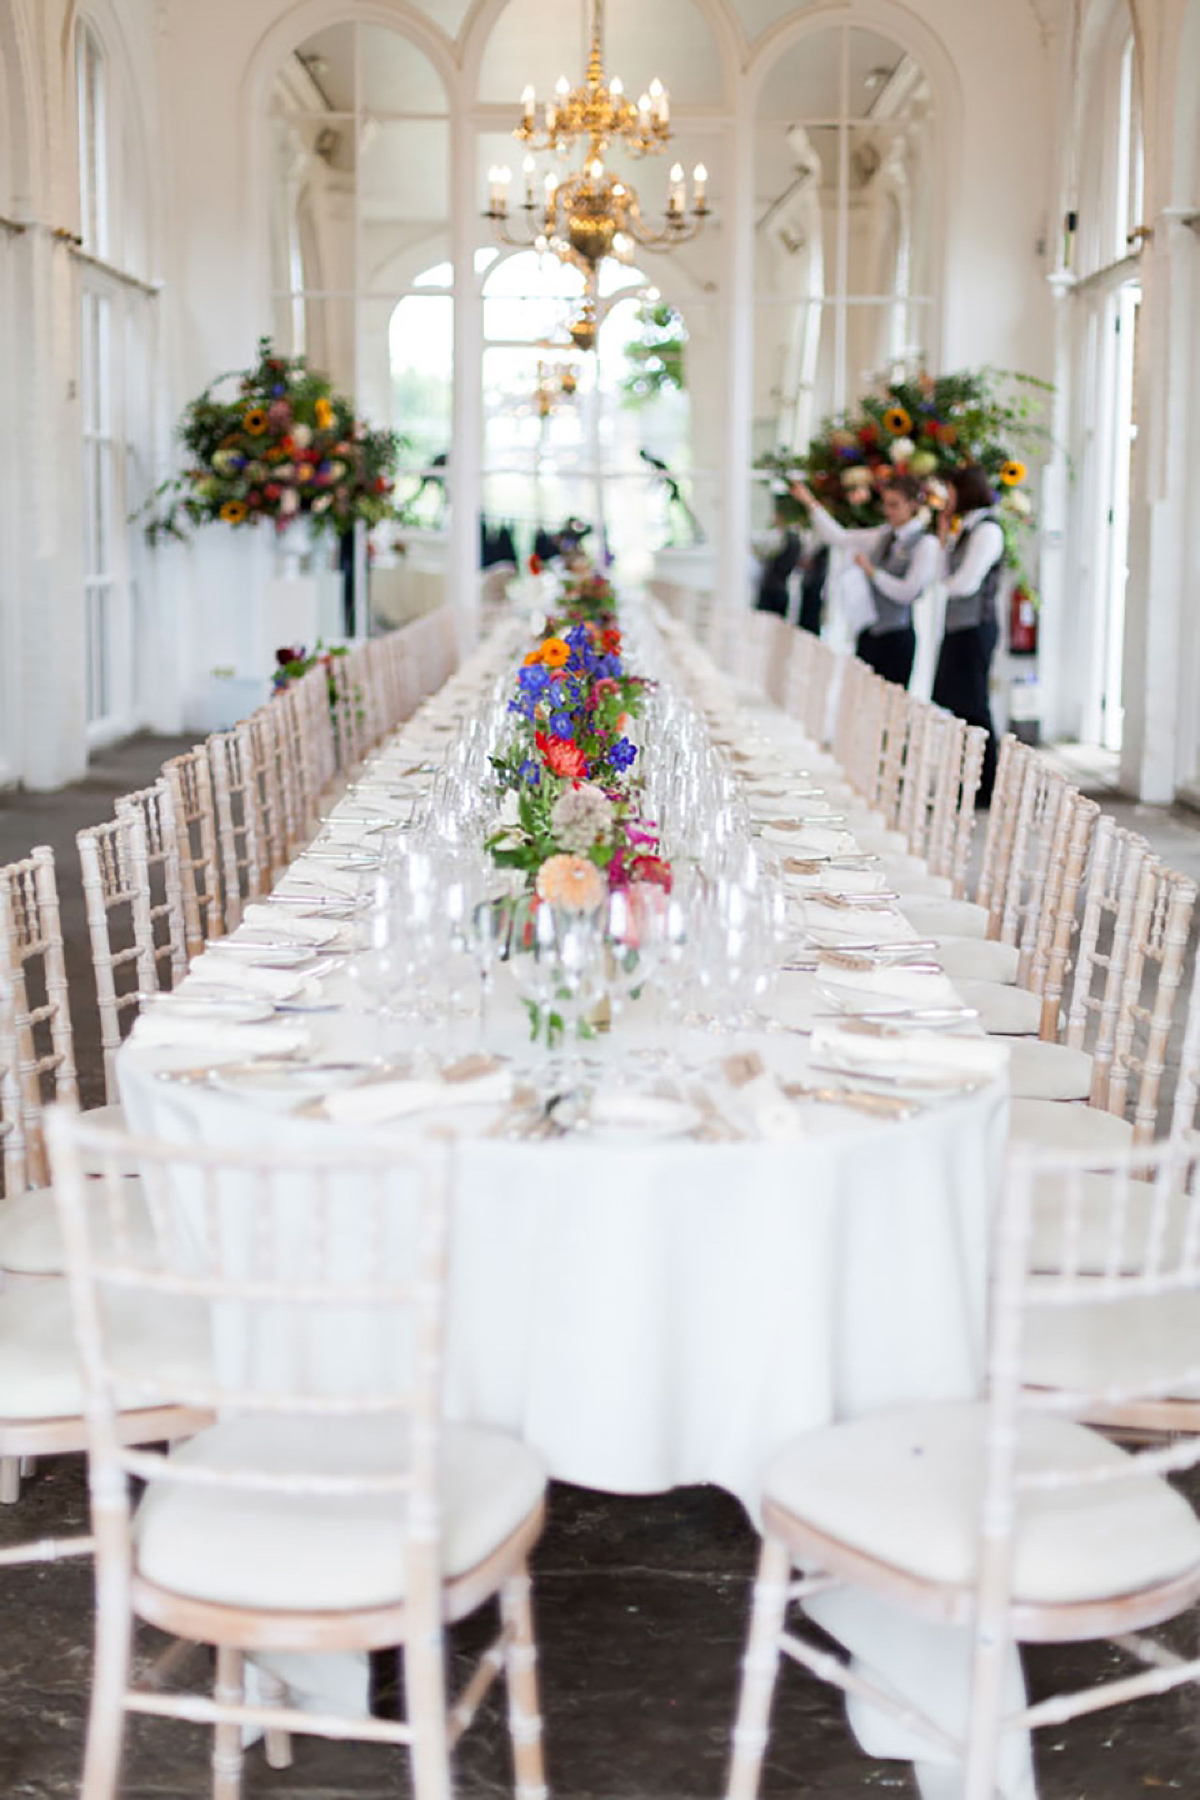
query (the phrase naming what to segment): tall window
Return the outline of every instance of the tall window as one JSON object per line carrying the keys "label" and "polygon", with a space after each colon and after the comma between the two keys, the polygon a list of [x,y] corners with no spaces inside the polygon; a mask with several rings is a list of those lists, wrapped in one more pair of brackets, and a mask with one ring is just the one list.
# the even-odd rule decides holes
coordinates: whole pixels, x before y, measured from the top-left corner
{"label": "tall window", "polygon": [[149,253],[144,158],[123,70],[108,57],[94,25],[81,18],[75,38],[80,231],[84,254],[80,267],[79,389],[83,464],[83,571],[85,614],[86,712],[90,742],[98,743],[134,729],[146,720],[149,699],[139,662],[152,627],[142,572],[147,558],[139,524],[130,520],[153,486],[153,370],[155,290],[147,284]]}
{"label": "tall window", "polygon": [[805,446],[825,416],[853,404],[880,374],[918,364],[932,355],[935,146],[931,95],[923,69],[901,45],[871,29],[839,25],[801,38],[776,64],[761,89],[756,122],[755,193],[755,453]]}
{"label": "tall window", "polygon": [[[89,726],[100,726],[114,714],[114,478],[116,457],[114,440],[111,295],[106,284],[89,273],[83,278],[81,299],[80,382],[83,444],[83,556],[86,650],[86,707]],[[109,251],[106,65],[101,48],[91,26],[81,22],[77,36],[77,91],[81,238],[86,252],[103,259]]]}
{"label": "tall window", "polygon": [[[451,427],[454,300],[449,231],[449,123],[446,93],[435,66],[405,36],[385,26],[347,21],[322,30],[300,43],[278,71],[271,97],[273,175],[270,230],[273,333],[277,346],[306,357],[374,423],[402,434],[400,504],[427,485],[421,504],[423,523],[442,531]],[[378,529],[374,567],[377,573],[392,563],[394,531]]]}

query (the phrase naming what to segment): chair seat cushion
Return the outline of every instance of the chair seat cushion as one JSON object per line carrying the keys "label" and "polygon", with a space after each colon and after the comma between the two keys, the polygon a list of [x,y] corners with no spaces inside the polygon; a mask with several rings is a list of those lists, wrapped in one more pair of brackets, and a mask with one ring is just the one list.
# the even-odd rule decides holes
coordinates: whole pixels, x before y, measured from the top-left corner
{"label": "chair seat cushion", "polygon": [[1088,1172],[1076,1178],[1046,1172],[1038,1176],[1035,1187],[1030,1267],[1045,1274],[1070,1268],[1084,1274],[1121,1274],[1142,1272],[1152,1258],[1155,1267],[1171,1267],[1182,1254],[1189,1210],[1186,1194],[1172,1192],[1156,1216],[1155,1185],[1144,1179],[1132,1179],[1122,1194],[1120,1178],[1110,1173]]}
{"label": "chair seat cushion", "polygon": [[[67,1283],[54,1281],[12,1285],[0,1292],[0,1419],[16,1420],[77,1418],[82,1412],[83,1400]],[[197,1304],[140,1295],[115,1295],[110,1290],[105,1299],[106,1317],[110,1326],[112,1359],[118,1371],[118,1402],[130,1409],[168,1404],[170,1397],[158,1388],[177,1381],[181,1392],[211,1386],[210,1337],[206,1310]],[[156,1390],[149,1396],[139,1382],[151,1368]]]}
{"label": "chair seat cushion", "polygon": [[1100,1155],[1123,1152],[1131,1146],[1133,1133],[1131,1124],[1119,1116],[1093,1107],[1037,1098],[1014,1098],[1010,1113],[1010,1136],[1013,1142],[1054,1150],[1088,1152],[1094,1150]]}
{"label": "chair seat cushion", "polygon": [[994,940],[969,937],[943,936],[938,941],[937,959],[951,980],[975,979],[1009,985],[1016,982],[1020,954],[1017,947]]}
{"label": "chair seat cushion", "polygon": [[935,937],[952,936],[963,938],[981,939],[987,937],[990,917],[987,909],[965,899],[939,898],[901,888],[898,906],[921,936]]}
{"label": "chair seat cushion", "polygon": [[907,839],[904,833],[896,829],[885,826],[876,815],[847,813],[847,828],[853,832],[858,846],[864,853],[895,856],[903,858],[907,856]]}
{"label": "chair seat cushion", "polygon": [[[66,1274],[66,1254],[53,1187],[29,1190],[10,1201],[0,1202],[0,1272],[43,1277],[61,1276]],[[138,1261],[154,1248],[154,1237],[139,1177],[127,1177],[124,1184],[127,1195],[127,1236],[120,1247]],[[109,1204],[105,1199],[101,1204],[100,1221],[94,1231],[93,1246],[98,1251],[115,1245]]]}
{"label": "chair seat cushion", "polygon": [[[401,1602],[406,1592],[405,1494],[393,1492],[354,1496],[298,1494],[159,1482],[148,1488],[135,1521],[137,1565],[143,1577],[176,1593],[217,1603],[286,1611],[368,1608]],[[309,1419],[259,1415],[229,1420],[203,1431],[173,1453],[180,1462],[213,1471],[258,1470],[280,1475],[380,1475],[407,1466],[407,1422],[393,1417]],[[442,1571],[447,1578],[462,1575],[490,1556],[525,1520],[541,1501],[547,1477],[537,1456],[519,1440],[488,1428],[444,1426],[441,1443]]]}
{"label": "chair seat cushion", "polygon": [[1064,1045],[1032,1039],[1019,1041],[1012,1046],[1009,1063],[1011,1091],[1014,1096],[1059,1101],[1086,1100],[1091,1092],[1092,1058],[1088,1053]]}
{"label": "chair seat cushion", "polygon": [[952,883],[948,877],[930,873],[921,859],[911,856],[898,857],[887,854],[882,860],[882,867],[888,883],[902,893],[926,898],[951,899]]}
{"label": "chair seat cushion", "polygon": [[[961,1588],[973,1584],[978,1572],[987,1413],[982,1403],[955,1402],[900,1409],[820,1430],[795,1441],[768,1469],[764,1495],[801,1521],[870,1557],[926,1581]],[[1148,1478],[1022,1493],[1015,1544],[1014,1598],[1027,1603],[1066,1604],[1135,1592],[1200,1566],[1200,1526],[1189,1504],[1160,1478]],[[1029,1415],[1021,1420],[1017,1459],[1019,1470],[1086,1469],[1118,1463],[1125,1453],[1083,1426],[1059,1418]]]}
{"label": "chair seat cushion", "polygon": [[962,1001],[978,1010],[982,1029],[990,1035],[1018,1036],[1023,1035],[1036,1036],[1041,1024],[1042,998],[1025,989],[990,980],[965,979],[957,983]]}
{"label": "chair seat cushion", "polygon": [[1200,1293],[1192,1291],[1149,1297],[1142,1295],[1108,1304],[1032,1308],[1026,1320],[1023,1365],[1025,1380],[1032,1386],[1080,1391],[1098,1396],[1106,1391],[1200,1401]]}

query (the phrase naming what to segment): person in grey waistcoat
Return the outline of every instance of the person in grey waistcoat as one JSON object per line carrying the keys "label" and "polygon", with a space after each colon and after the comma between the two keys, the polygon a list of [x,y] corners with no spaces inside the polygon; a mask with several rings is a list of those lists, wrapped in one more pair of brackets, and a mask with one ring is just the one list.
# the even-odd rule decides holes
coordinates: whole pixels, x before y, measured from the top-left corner
{"label": "person in grey waistcoat", "polygon": [[975,464],[956,471],[949,484],[948,501],[937,523],[942,556],[941,574],[947,597],[944,629],[931,698],[968,723],[989,731],[977,803],[981,807],[989,806],[996,773],[997,749],[990,707],[990,670],[999,636],[998,593],[1002,576],[1005,544],[1002,528],[994,513],[995,496],[985,471]]}
{"label": "person in grey waistcoat", "polygon": [[869,586],[874,616],[856,636],[856,655],[885,678],[907,688],[911,676],[916,646],[912,607],[938,576],[939,552],[935,539],[928,533],[922,510],[922,492],[919,482],[904,473],[892,476],[880,492],[885,525],[866,530],[848,529],[837,523],[802,481],[794,484],[791,492],[808,507],[814,532],[825,545],[850,548]]}

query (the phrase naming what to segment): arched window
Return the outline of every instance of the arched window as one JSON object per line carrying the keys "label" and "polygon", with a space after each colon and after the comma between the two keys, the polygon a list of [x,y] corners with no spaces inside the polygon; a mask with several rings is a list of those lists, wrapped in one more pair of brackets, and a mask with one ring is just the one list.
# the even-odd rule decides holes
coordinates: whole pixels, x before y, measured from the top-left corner
{"label": "arched window", "polygon": [[645,334],[646,309],[661,298],[640,268],[609,263],[603,266],[599,299],[599,329],[595,354],[581,356],[572,346],[566,329],[584,297],[583,275],[551,256],[527,251],[496,260],[484,279],[484,529],[496,533],[507,530],[519,556],[533,548],[539,530],[557,531],[572,517],[593,526],[596,550],[606,545],[630,577],[645,576],[677,522],[667,516],[660,482],[641,453],[646,449],[686,483],[692,463],[690,400],[685,385],[654,383],[636,406],[630,404],[631,347]]}
{"label": "arched window", "polygon": [[931,91],[922,66],[903,46],[874,29],[840,24],[805,35],[775,62],[761,88],[757,106],[755,172],[755,454],[805,446],[824,417],[853,404],[881,374],[930,359],[933,345],[935,141]]}
{"label": "arched window", "polygon": [[[423,51],[400,32],[374,23],[347,21],[323,29],[298,44],[277,72],[270,101],[273,168],[270,226],[272,318],[275,343],[289,353],[303,354],[375,424],[392,426],[405,437],[402,462],[416,469],[449,450],[453,297],[436,291],[428,279],[437,263],[449,257],[449,122],[447,96],[438,72]],[[423,387],[419,385],[424,351],[432,358]]]}
{"label": "arched window", "polygon": [[80,392],[83,470],[86,714],[90,741],[95,745],[143,724],[148,701],[141,659],[151,638],[145,548],[139,526],[129,520],[153,486],[153,291],[146,282],[150,261],[145,159],[133,94],[123,62],[109,53],[97,24],[83,16],[77,22],[74,46],[80,235],[85,256],[80,266]]}

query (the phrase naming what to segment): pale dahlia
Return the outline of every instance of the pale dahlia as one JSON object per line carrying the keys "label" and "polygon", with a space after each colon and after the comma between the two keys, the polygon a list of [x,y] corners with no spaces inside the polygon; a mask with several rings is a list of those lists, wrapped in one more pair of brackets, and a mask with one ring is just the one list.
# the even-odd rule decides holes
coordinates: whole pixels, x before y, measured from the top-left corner
{"label": "pale dahlia", "polygon": [[612,806],[603,791],[595,783],[584,783],[577,787],[566,790],[555,803],[550,816],[550,823],[556,839],[567,851],[584,853],[609,831],[612,819]]}
{"label": "pale dahlia", "polygon": [[581,856],[560,854],[550,857],[541,865],[536,880],[537,895],[547,904],[573,911],[590,911],[600,906],[605,898],[607,890],[604,878],[596,866]]}

